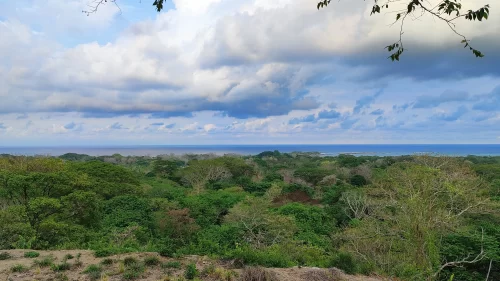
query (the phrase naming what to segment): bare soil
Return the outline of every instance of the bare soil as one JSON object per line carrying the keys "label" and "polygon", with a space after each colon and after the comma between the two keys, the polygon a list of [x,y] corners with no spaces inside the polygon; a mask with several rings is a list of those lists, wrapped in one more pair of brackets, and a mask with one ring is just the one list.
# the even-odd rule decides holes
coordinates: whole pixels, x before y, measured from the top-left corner
{"label": "bare soil", "polygon": [[[102,258],[96,258],[92,251],[80,250],[37,251],[41,255],[36,258],[24,258],[25,250],[7,250],[2,252],[7,252],[13,257],[6,260],[0,260],[0,281],[56,281],[91,280],[89,276],[83,272],[88,266],[100,264],[105,259],[110,259],[114,261],[112,265],[102,266],[103,271],[98,281],[112,281],[125,280],[123,273],[124,269],[123,260],[128,257],[133,257],[140,261],[149,256],[157,256],[161,263],[172,261],[178,261],[182,264],[181,268],[164,268],[159,265],[147,267],[137,280],[155,281],[156,280],[169,281],[186,280],[182,278],[187,264],[196,263],[197,269],[201,272],[210,265],[214,266],[219,274],[204,274],[198,280],[208,281],[225,280],[242,281],[252,281],[242,278],[243,269],[232,268],[230,264],[212,260],[206,257],[198,256],[189,256],[177,259],[162,257],[155,253],[135,253],[123,254]],[[337,269],[325,269],[306,267],[295,267],[291,268],[265,268],[273,277],[274,281],[300,281],[304,280],[311,281],[373,281],[392,280],[386,278],[348,275]],[[56,272],[50,267],[41,267],[35,264],[35,260],[41,260],[47,257],[53,257],[53,264],[61,264],[69,253],[73,258],[66,261],[72,266],[68,270]],[[13,272],[12,268],[17,265],[22,265],[27,269],[23,272]],[[222,273],[226,276],[232,276],[231,279],[221,279]]]}

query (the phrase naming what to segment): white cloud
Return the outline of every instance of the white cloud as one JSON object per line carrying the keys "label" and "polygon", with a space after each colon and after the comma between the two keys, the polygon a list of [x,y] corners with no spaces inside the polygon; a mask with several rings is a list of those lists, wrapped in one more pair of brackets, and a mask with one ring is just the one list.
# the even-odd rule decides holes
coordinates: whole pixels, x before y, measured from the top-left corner
{"label": "white cloud", "polygon": [[[295,133],[303,138],[315,139],[316,134],[351,134],[355,131],[409,130],[426,123],[435,112],[426,108],[401,110],[405,104],[415,104],[419,95],[436,106],[443,92],[462,90],[478,106],[499,82],[497,66],[498,55],[491,52],[491,61],[485,60],[457,69],[454,56],[447,56],[448,48],[455,45],[464,56],[472,55],[460,49],[459,39],[444,26],[426,18],[408,21],[405,34],[410,61],[394,64],[378,62],[373,56],[398,37],[398,27],[387,28],[387,15],[369,16],[369,1],[340,2],[320,11],[308,0],[251,1],[235,0],[174,0],[175,9],[156,15],[151,9],[152,19],[133,23],[115,39],[89,41],[82,44],[67,43],[64,34],[93,34],[117,24],[118,10],[110,4],[88,17],[81,15],[82,6],[88,0],[48,1],[23,0],[25,4],[0,3],[0,90],[2,122],[8,125],[10,136],[23,135],[49,136],[54,133],[90,138],[100,134],[116,137],[127,132],[131,138],[139,135],[161,139],[162,135],[176,136],[205,134],[215,138],[217,134],[252,135],[259,139],[272,135]],[[459,26],[473,39],[487,36],[491,39],[490,50],[500,45],[497,27],[500,23],[500,10],[493,9],[489,21]],[[290,119],[318,113],[334,101],[340,120],[321,120],[313,124],[289,124]],[[401,73],[406,79],[383,78],[376,81],[360,79],[373,71],[374,64],[381,65],[394,75]],[[473,117],[473,112],[460,117],[462,124],[491,124],[498,121],[494,114]],[[439,105],[445,119],[452,120],[450,113],[457,112],[458,100],[447,102]],[[492,76],[478,79],[459,79],[461,69],[478,71],[470,77]],[[448,61],[424,62],[427,53],[437,53]],[[484,0],[463,0],[464,8],[482,6]],[[375,99],[362,102],[362,97],[372,95],[382,88],[386,88],[385,93]],[[443,73],[457,76],[454,83],[438,81]],[[78,132],[67,128],[70,122],[82,124]],[[149,117],[165,124],[153,128]],[[376,109],[384,110],[380,117],[368,114]],[[412,79],[421,77],[425,73],[435,81]],[[16,120],[19,115],[28,113],[29,120]],[[134,10],[124,5],[124,13]],[[48,115],[53,119],[39,119]],[[454,71],[441,71],[449,67]]]}

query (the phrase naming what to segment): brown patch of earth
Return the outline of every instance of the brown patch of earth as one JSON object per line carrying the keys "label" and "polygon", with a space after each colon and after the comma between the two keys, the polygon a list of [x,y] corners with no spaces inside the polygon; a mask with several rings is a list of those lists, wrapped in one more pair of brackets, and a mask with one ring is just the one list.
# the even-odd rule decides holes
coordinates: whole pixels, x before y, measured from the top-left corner
{"label": "brown patch of earth", "polygon": [[[146,266],[144,272],[136,280],[157,281],[155,280],[170,281],[185,280],[183,276],[186,266],[191,263],[195,263],[197,268],[200,272],[212,265],[212,273],[203,275],[197,280],[210,281],[222,280],[227,281],[252,281],[241,279],[243,269],[232,268],[229,264],[216,261],[200,256],[188,256],[178,259],[162,257],[155,253],[132,253],[116,255],[103,258],[97,258],[93,255],[93,251],[79,250],[37,251],[41,255],[36,258],[25,258],[24,254],[28,250],[7,250],[2,252],[7,252],[13,257],[6,260],[0,260],[0,281],[55,281],[92,280],[89,276],[82,272],[90,265],[98,265],[105,259],[113,259],[113,265],[102,265],[103,270],[101,275],[94,281],[117,281],[125,280],[123,260],[128,257],[132,257],[140,261],[147,257],[154,256],[158,258],[161,264],[174,261],[180,262],[181,268],[168,268],[160,265]],[[264,269],[275,277],[274,281],[351,281],[384,281],[392,280],[387,278],[348,275],[337,269],[325,269],[306,267],[294,267],[292,268],[270,268]],[[68,270],[56,272],[49,267],[41,267],[35,264],[35,260],[41,260],[47,257],[53,257],[53,264],[61,264],[69,253],[73,258],[66,261],[71,265]],[[17,265],[21,265],[27,269],[23,272],[13,272],[12,268]]]}
{"label": "brown patch of earth", "polygon": [[313,199],[304,191],[300,190],[295,190],[297,191],[290,192],[279,196],[275,199],[274,199],[273,203],[276,203],[280,205],[286,204],[288,202],[297,202],[305,204],[317,205],[321,203],[319,200]]}

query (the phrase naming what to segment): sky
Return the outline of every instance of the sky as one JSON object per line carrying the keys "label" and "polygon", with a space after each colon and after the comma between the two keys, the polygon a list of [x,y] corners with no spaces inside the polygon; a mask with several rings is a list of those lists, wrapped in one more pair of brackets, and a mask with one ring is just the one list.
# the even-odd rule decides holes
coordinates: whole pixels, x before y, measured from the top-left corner
{"label": "sky", "polygon": [[[500,143],[500,9],[491,4],[489,20],[481,22],[459,21],[457,27],[485,57],[479,60],[460,44],[461,39],[444,24],[429,16],[406,19],[403,37],[405,50],[400,62],[391,62],[384,47],[398,40],[400,27],[392,24],[396,14],[382,10],[380,15],[370,16],[372,1],[333,1],[329,7],[318,11],[314,0],[173,0],[167,3],[163,12],[157,13],[151,5],[154,0],[117,0],[118,6],[110,2],[88,16],[82,12],[92,0],[0,0],[0,146],[92,145],[245,144],[353,144]],[[475,9],[494,1],[462,0],[464,10]]]}

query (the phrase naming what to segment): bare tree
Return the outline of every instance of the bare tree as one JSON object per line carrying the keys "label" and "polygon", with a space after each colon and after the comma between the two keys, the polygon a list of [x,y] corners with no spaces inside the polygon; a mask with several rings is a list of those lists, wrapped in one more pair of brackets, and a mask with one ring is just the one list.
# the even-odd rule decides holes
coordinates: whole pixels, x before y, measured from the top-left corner
{"label": "bare tree", "polygon": [[232,176],[230,172],[226,167],[222,166],[216,164],[211,161],[194,161],[189,167],[185,168],[182,172],[182,177],[183,181],[192,186],[197,194],[202,191],[206,184],[212,181],[216,181],[230,178]]}
{"label": "bare tree", "polygon": [[[484,251],[475,257],[467,256],[463,260],[441,263],[438,247],[442,236],[466,224],[464,217],[467,214],[482,213],[489,202],[485,192],[487,186],[470,168],[457,162],[449,162],[447,158],[435,160],[428,166],[421,164],[409,163],[388,167],[386,177],[375,180],[372,188],[363,189],[369,203],[368,212],[366,212],[366,201],[359,195],[348,193],[342,196],[342,200],[346,206],[346,213],[353,218],[361,217],[359,225],[350,226],[336,237],[342,248],[362,259],[369,260],[390,273],[399,265],[414,264],[420,275],[414,277],[414,280],[433,280],[436,268],[476,262],[484,258]],[[441,169],[429,167],[440,167]]]}

